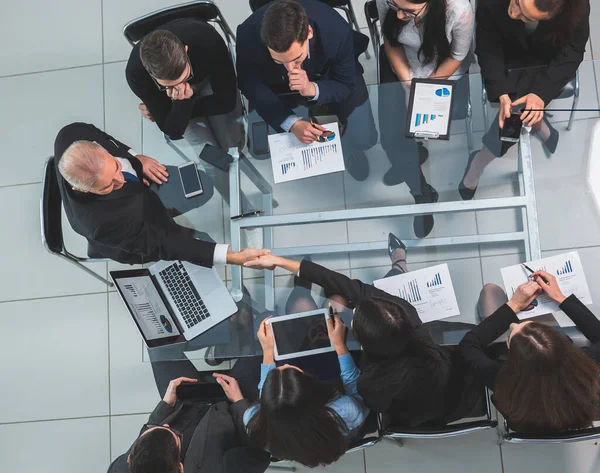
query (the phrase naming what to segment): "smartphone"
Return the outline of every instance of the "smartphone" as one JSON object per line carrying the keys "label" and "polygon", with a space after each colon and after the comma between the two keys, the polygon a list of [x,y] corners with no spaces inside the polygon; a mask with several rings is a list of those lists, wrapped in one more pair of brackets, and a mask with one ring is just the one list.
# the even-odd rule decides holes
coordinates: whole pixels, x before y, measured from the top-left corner
{"label": "smartphone", "polygon": [[504,120],[504,127],[500,131],[500,140],[507,142],[518,142],[520,135],[523,122],[522,122],[520,113],[511,113],[511,116]]}
{"label": "smartphone", "polygon": [[207,400],[225,398],[226,396],[224,393],[223,388],[216,382],[181,383],[177,388],[177,397],[182,400],[191,399],[203,399]]}
{"label": "smartphone", "polygon": [[252,125],[252,138],[253,154],[258,155],[266,154],[269,152],[268,135],[268,125],[264,122],[254,122]]}
{"label": "smartphone", "polygon": [[186,198],[189,198],[194,196],[203,194],[203,189],[195,162],[190,162],[178,166],[178,169],[183,188],[183,191]]}

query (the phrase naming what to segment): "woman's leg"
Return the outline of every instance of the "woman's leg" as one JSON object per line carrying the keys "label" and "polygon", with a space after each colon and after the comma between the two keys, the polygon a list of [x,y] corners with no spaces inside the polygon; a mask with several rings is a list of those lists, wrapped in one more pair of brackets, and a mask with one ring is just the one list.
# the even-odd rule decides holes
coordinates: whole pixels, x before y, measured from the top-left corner
{"label": "woman's leg", "polygon": [[291,314],[315,310],[319,308],[318,307],[311,293],[311,288],[312,284],[307,280],[297,276],[294,276],[294,287],[286,303],[285,312],[287,314]]}
{"label": "woman's leg", "polygon": [[480,320],[483,320],[495,312],[500,307],[508,301],[508,297],[501,287],[493,283],[489,283],[484,285],[480,293],[479,299],[477,304],[477,308]]}

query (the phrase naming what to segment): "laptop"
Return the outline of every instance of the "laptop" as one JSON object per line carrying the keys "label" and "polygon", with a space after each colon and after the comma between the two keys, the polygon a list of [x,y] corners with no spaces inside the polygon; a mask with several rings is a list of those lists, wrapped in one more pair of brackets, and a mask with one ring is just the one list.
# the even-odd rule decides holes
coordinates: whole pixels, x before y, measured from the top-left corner
{"label": "laptop", "polygon": [[160,261],[147,268],[109,272],[119,293],[138,328],[146,344],[150,348],[184,342],[200,335],[237,312],[237,307],[225,285],[214,267],[208,268],[181,261]]}

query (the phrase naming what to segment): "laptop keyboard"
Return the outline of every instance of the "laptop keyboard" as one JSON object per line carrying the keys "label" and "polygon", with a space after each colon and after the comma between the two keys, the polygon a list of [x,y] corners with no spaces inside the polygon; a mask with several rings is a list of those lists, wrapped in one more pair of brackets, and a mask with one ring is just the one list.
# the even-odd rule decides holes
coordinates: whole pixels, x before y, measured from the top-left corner
{"label": "laptop keyboard", "polygon": [[175,304],[188,328],[193,327],[206,318],[211,317],[202,299],[193,284],[189,276],[182,263],[177,262],[159,272],[159,274],[166,286],[171,296],[174,300]]}

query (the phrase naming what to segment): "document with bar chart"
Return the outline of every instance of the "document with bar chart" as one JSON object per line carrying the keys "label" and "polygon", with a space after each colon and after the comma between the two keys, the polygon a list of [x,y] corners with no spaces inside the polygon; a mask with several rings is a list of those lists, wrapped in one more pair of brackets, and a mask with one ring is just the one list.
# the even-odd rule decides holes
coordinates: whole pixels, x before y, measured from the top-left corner
{"label": "document with bar chart", "polygon": [[[592,299],[578,251],[575,251],[524,263],[534,271],[543,270],[555,276],[563,294],[567,297],[573,293],[586,305],[592,304]],[[560,311],[557,303],[548,298],[544,293],[537,298],[537,305],[530,310],[522,311],[517,314],[520,320],[552,313],[561,326],[569,326],[574,325],[570,319]],[[529,274],[521,264],[500,269],[506,292],[509,298],[513,295],[517,287],[529,280]]]}
{"label": "document with bar chart", "polygon": [[459,315],[459,309],[447,263],[426,268],[374,281],[376,287],[390,294],[406,300],[415,307],[422,322],[429,322]]}
{"label": "document with bar chart", "polygon": [[436,138],[439,139],[447,139],[449,134],[449,129],[451,118],[451,109],[453,97],[453,89],[454,83],[451,81],[445,81],[425,79],[413,79],[409,104],[406,132],[408,136]]}
{"label": "document with bar chart", "polygon": [[338,124],[334,123],[321,125],[327,130],[332,131],[336,134],[333,139],[324,143],[315,142],[309,145],[303,144],[291,133],[281,133],[268,136],[274,182],[279,183],[301,179],[345,170]]}

